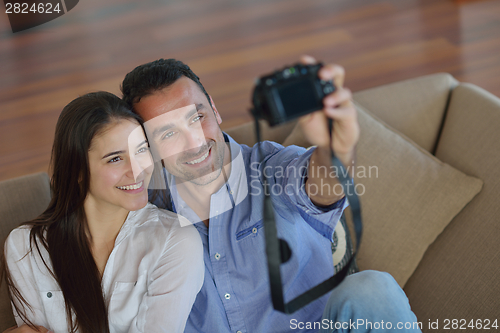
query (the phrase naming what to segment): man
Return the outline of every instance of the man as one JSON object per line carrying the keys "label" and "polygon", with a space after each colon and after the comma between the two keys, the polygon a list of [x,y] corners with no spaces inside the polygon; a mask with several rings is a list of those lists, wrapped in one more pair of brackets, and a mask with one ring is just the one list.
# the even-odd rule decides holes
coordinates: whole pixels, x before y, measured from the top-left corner
{"label": "man", "polygon": [[[317,172],[331,168],[330,154],[331,148],[344,165],[351,166],[359,133],[359,129],[350,91],[343,88],[344,72],[340,66],[326,65],[318,73],[322,80],[333,80],[337,90],[323,99],[324,109],[300,118],[299,122],[305,137],[318,148],[306,150],[295,146],[285,148],[273,142],[263,142],[261,146],[262,156],[256,146],[252,148],[238,144],[218,127],[222,120],[213,100],[187,65],[173,59],[165,60],[161,59],[136,68],[125,77],[122,86],[123,98],[144,120],[151,146],[163,163],[171,196],[166,201],[156,200],[157,205],[169,207],[190,220],[198,230],[204,244],[206,272],[204,284],[196,300],[186,326],[186,332],[287,332],[295,330],[315,332],[322,328],[325,332],[355,330],[360,332],[382,327],[383,323],[391,322],[391,328],[396,328],[397,322],[417,322],[404,293],[388,273],[362,272],[350,276],[334,290],[290,315],[273,310],[266,260],[262,217],[263,173],[267,176],[279,237],[285,239],[292,250],[292,256],[281,268],[285,301],[290,300],[333,275],[331,244],[335,227],[347,203],[342,191],[338,191],[338,179],[329,172]],[[327,117],[334,119],[333,139],[328,133]],[[355,327],[351,324],[357,320],[362,320],[370,325]],[[316,63],[312,57],[302,57],[302,63]]]}

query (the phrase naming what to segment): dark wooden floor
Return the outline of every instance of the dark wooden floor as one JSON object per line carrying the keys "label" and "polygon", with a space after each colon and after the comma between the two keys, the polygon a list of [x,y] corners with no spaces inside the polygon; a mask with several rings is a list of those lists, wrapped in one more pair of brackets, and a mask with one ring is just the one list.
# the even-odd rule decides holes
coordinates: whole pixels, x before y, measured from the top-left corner
{"label": "dark wooden floor", "polygon": [[326,62],[336,62],[344,66],[347,72],[346,85],[355,91],[399,80],[437,72],[449,72],[462,81],[473,82],[500,97],[500,0],[468,1],[444,0],[143,0],[82,0],[75,8],[64,16],[40,27],[12,35],[4,9],[0,14],[0,180],[47,169],[56,120],[63,106],[78,95],[95,90],[107,90],[119,94],[119,85],[125,74],[139,64],[161,58],[178,58],[189,64],[201,78],[223,117],[223,127],[229,127],[249,120],[248,110],[253,79],[258,75],[296,61],[301,54],[310,54]]}

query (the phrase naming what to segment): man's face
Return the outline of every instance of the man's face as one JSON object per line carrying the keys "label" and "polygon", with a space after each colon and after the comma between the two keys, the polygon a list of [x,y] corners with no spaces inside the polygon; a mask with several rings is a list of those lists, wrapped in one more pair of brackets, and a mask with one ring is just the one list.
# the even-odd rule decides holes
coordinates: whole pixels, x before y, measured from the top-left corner
{"label": "man's face", "polygon": [[152,149],[158,152],[167,170],[179,180],[189,181],[198,185],[207,185],[219,177],[224,159],[225,144],[223,134],[219,127],[221,119],[215,107],[211,106],[205,95],[194,81],[185,77],[181,77],[171,85],[141,99],[134,107],[137,112],[144,120],[146,129]]}

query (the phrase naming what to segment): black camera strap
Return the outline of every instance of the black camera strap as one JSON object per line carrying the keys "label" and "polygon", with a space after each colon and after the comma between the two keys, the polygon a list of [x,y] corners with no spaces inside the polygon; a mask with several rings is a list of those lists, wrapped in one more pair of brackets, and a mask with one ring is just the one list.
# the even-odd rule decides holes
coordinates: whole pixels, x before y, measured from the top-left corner
{"label": "black camera strap", "polygon": [[[294,312],[327,293],[339,285],[347,275],[349,270],[354,263],[356,255],[358,252],[361,240],[362,232],[361,208],[358,196],[356,194],[354,183],[340,160],[336,157],[332,150],[332,166],[339,171],[337,174],[338,179],[341,184],[350,206],[356,237],[356,250],[350,259],[342,269],[338,273],[286,303],[284,301],[280,265],[286,262],[292,255],[291,250],[285,240],[279,239],[277,233],[274,211],[268,189],[268,183],[264,172],[263,187],[264,185],[264,211],[263,215],[265,236],[266,240],[266,253],[267,257],[272,301],[275,309],[284,313],[290,314]],[[260,145],[261,139],[258,117],[255,117],[255,126],[259,158],[262,162],[263,156]],[[332,133],[332,120],[329,119],[330,136]]]}

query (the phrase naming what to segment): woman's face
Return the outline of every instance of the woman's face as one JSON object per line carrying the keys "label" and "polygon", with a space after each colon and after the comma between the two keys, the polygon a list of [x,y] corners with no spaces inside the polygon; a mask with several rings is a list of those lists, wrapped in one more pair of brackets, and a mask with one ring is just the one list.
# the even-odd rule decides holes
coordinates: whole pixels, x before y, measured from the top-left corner
{"label": "woman's face", "polygon": [[90,187],[86,200],[93,200],[93,206],[99,209],[115,208],[122,208],[129,211],[135,211],[145,206],[148,200],[147,190],[153,166],[151,157],[143,130],[138,123],[132,120],[123,119],[111,123],[93,138],[88,154],[90,171]]}

